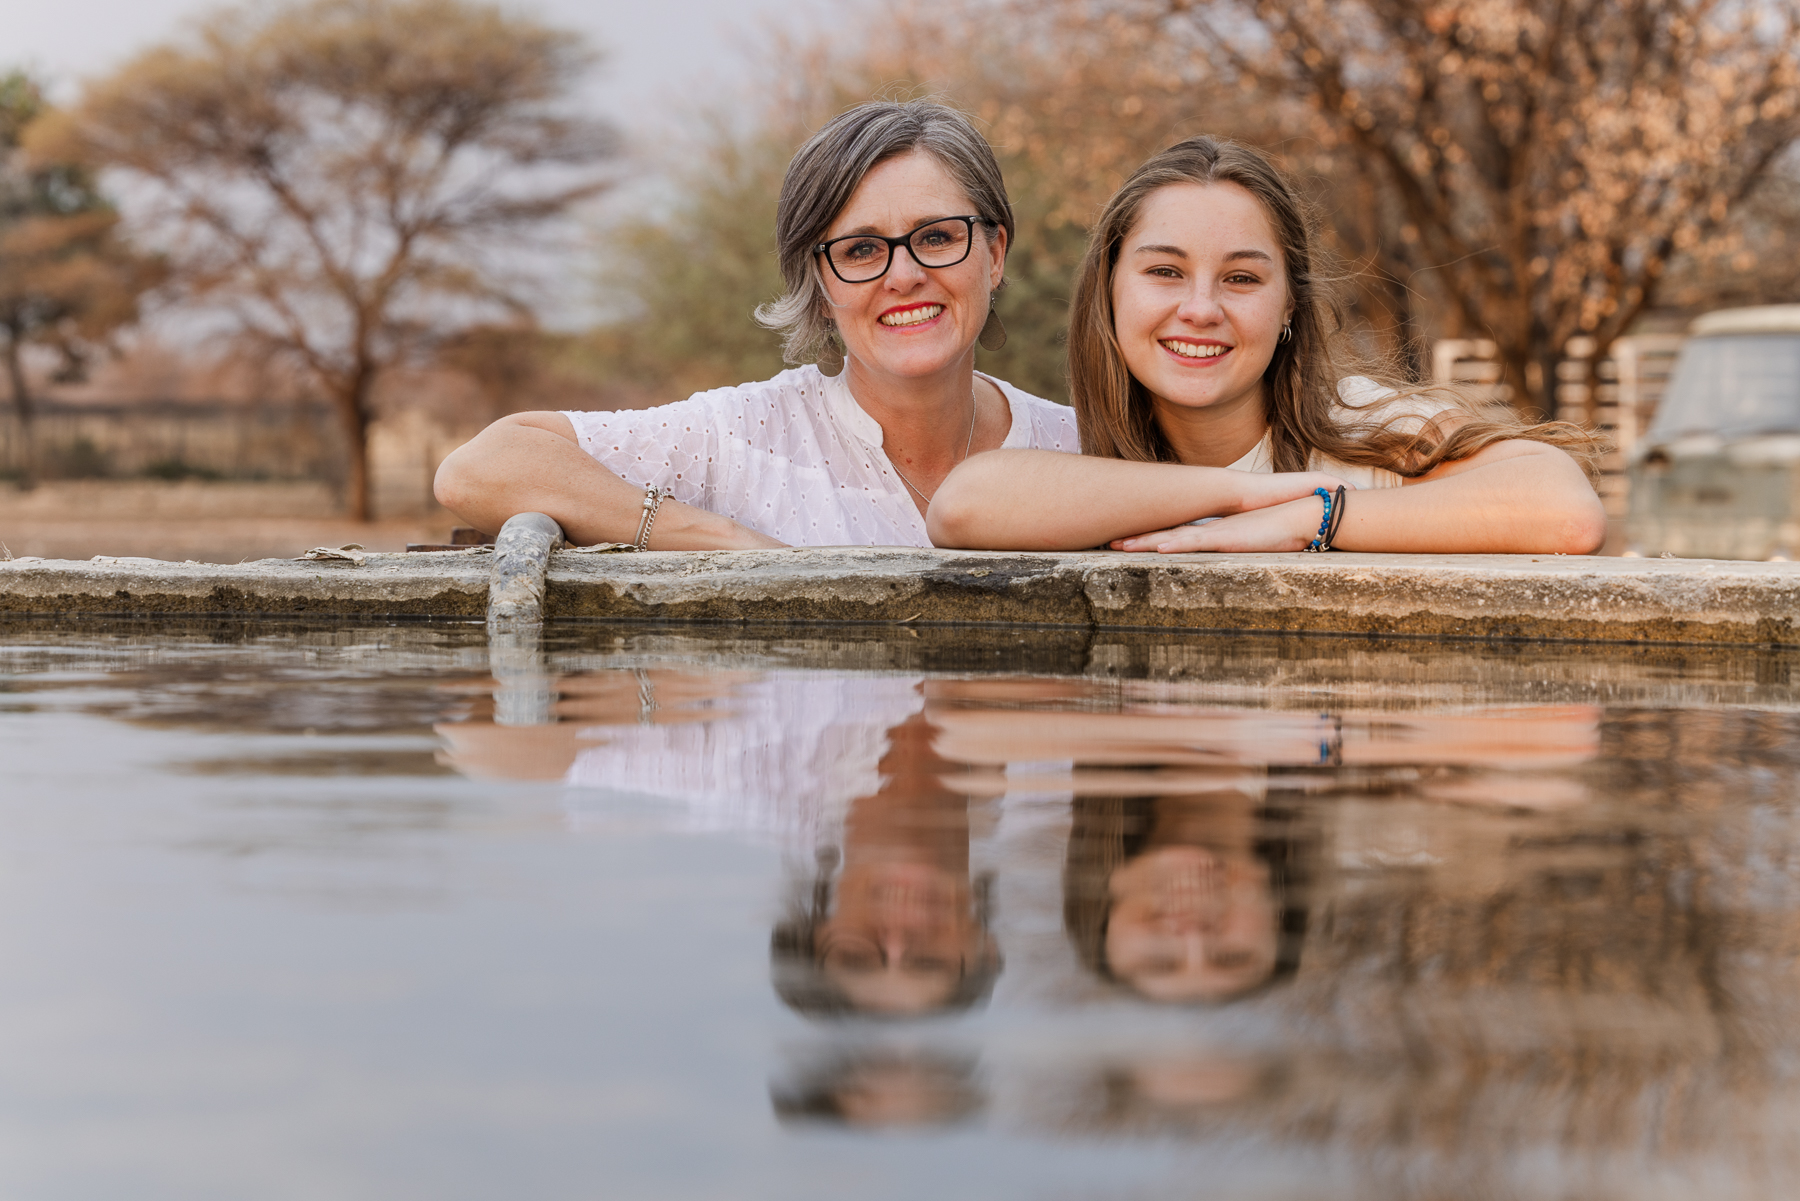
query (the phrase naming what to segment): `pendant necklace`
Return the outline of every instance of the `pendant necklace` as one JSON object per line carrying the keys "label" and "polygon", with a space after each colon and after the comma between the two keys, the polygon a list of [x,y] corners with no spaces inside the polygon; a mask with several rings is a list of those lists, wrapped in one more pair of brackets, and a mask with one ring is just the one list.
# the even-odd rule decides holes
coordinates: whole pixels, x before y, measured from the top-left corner
{"label": "pendant necklace", "polygon": [[[977,407],[973,382],[971,388],[971,419],[964,452],[959,464],[967,459],[972,445],[972,439],[975,426]],[[931,498],[910,481],[890,457],[890,465],[906,485],[929,505]]]}

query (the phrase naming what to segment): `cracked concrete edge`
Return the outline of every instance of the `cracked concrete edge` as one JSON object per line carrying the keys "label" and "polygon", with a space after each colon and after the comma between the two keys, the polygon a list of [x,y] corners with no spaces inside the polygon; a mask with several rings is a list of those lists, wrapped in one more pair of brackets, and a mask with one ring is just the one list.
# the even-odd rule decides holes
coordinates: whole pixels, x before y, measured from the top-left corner
{"label": "cracked concrete edge", "polygon": [[[1800,564],[1527,556],[1245,555],[1157,557],[1109,553],[993,553],[901,548],[812,548],[770,551],[552,555],[546,590],[546,617],[553,619],[757,623],[1015,624],[1103,629],[1189,629],[1640,642],[1800,645]],[[486,610],[490,557],[464,552],[369,556],[362,565],[269,560],[232,566],[125,560],[79,563],[27,560],[0,563],[0,613],[193,614],[482,618]]]}
{"label": "cracked concrete edge", "polygon": [[31,559],[0,562],[0,614],[50,616],[84,615],[129,617],[159,615],[301,617],[384,617],[480,619],[485,615],[489,580],[488,555],[457,552],[368,555],[361,565],[346,561],[260,560],[231,565],[120,558],[83,562]]}
{"label": "cracked concrete edge", "polygon": [[640,620],[1034,624],[1112,629],[1300,631],[1488,639],[1505,638],[1800,645],[1800,565],[1514,556],[1241,555],[1170,558],[1114,554],[1002,554],[901,549],[634,555],[607,564],[556,559],[549,577],[549,611],[555,616]]}

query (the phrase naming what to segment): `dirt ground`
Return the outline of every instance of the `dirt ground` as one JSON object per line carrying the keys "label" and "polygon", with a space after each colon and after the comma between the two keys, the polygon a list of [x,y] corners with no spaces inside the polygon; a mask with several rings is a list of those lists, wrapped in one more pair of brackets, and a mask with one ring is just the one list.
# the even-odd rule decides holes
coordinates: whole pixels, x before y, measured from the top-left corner
{"label": "dirt ground", "polygon": [[315,546],[357,543],[372,551],[402,551],[408,542],[446,542],[456,519],[447,512],[389,517],[365,524],[336,515],[334,499],[322,485],[120,481],[47,483],[25,493],[0,486],[0,545],[14,557],[85,559],[100,555],[234,563],[247,559],[295,557]]}
{"label": "dirt ground", "polygon": [[137,556],[178,561],[234,563],[248,559],[296,557],[315,546],[358,543],[370,551],[402,551],[408,542],[445,542],[449,539],[450,520],[428,523],[424,520],[360,523],[335,519],[299,518],[202,519],[134,521],[120,519],[44,520],[5,524],[0,530],[0,541],[15,558],[31,555],[61,559],[88,559],[94,556]]}

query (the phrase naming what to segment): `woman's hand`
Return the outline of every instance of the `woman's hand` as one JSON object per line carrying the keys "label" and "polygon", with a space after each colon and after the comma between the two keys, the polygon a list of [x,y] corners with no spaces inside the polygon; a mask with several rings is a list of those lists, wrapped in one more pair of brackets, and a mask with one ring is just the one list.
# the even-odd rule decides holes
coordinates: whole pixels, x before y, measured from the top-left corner
{"label": "woman's hand", "polygon": [[[1114,550],[1171,554],[1195,552],[1274,552],[1303,550],[1317,535],[1323,512],[1323,501],[1309,493],[1301,498],[1194,525],[1187,525],[1113,541],[1110,545]],[[1302,478],[1297,475],[1268,478]]]}

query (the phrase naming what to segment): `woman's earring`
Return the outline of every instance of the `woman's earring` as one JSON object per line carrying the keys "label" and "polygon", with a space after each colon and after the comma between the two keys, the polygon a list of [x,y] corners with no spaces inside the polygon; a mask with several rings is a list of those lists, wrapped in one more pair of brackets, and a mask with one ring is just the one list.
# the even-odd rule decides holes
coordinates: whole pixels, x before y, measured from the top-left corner
{"label": "woman's earring", "polygon": [[1278,337],[1278,342],[1285,343],[1291,340],[1292,332],[1291,319],[1285,323]]}
{"label": "woman's earring", "polygon": [[989,313],[978,338],[979,345],[990,352],[1002,349],[1007,344],[1007,332],[994,304],[994,299],[991,295]]}
{"label": "woman's earring", "polygon": [[828,322],[828,332],[816,360],[817,365],[823,374],[834,376],[840,372],[844,365],[844,348],[836,329],[835,322]]}

